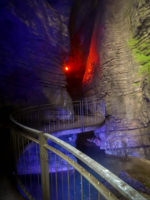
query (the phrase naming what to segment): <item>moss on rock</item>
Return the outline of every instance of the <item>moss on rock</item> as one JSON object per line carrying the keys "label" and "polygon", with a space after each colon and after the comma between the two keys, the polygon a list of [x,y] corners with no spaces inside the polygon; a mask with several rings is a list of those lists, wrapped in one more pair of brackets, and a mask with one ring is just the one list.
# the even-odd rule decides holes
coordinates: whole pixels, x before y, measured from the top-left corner
{"label": "moss on rock", "polygon": [[140,65],[139,69],[139,73],[140,75],[144,75],[144,76],[148,81],[149,83],[150,81],[150,39],[149,39],[145,42],[141,42],[140,39],[137,39],[132,37],[128,42],[129,47],[132,49],[133,55],[135,59]]}

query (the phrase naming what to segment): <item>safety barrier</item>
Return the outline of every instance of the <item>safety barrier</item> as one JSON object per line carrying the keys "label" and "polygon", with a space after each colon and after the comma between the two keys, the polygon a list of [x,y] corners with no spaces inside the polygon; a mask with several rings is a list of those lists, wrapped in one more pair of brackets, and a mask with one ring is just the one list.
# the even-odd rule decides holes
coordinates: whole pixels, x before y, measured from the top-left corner
{"label": "safety barrier", "polygon": [[46,105],[36,106],[21,110],[23,111],[15,114],[15,119],[22,124],[40,130],[44,132],[52,133],[61,130],[65,130],[79,128],[80,128],[83,132],[86,127],[95,126],[100,126],[101,122],[102,124],[104,120],[104,110],[102,102],[99,102],[97,99],[92,102],[87,100],[81,101],[76,101],[71,104],[57,106],[53,105]]}
{"label": "safety barrier", "polygon": [[[11,120],[13,125],[11,133],[12,139],[14,158],[14,165],[16,177],[18,181],[18,185],[26,195],[28,199],[61,200],[80,200],[78,199],[85,200],[107,199],[112,200],[121,199],[144,200],[145,198],[119,178],[108,170],[86,155],[74,147],[51,134],[60,130],[65,130],[75,128],[81,128],[84,132],[84,128],[88,126],[97,125],[102,123],[100,110],[98,101],[93,103],[89,102],[85,102],[76,102],[62,110],[62,108],[58,109],[51,105],[38,106],[26,109],[16,113],[11,116]],[[44,132],[45,128],[46,123],[46,132]]]}

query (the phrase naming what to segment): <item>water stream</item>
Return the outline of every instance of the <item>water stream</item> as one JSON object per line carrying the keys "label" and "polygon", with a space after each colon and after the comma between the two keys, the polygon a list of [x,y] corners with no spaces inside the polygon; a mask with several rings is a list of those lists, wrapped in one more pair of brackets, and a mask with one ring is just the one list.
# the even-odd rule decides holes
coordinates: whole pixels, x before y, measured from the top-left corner
{"label": "water stream", "polygon": [[[95,188],[90,185],[90,189],[88,182],[76,171],[69,165],[57,156],[55,157],[54,153],[49,153],[49,172],[50,192],[51,200],[68,200],[66,199],[75,200],[80,200],[78,199],[87,200],[94,200],[98,199],[98,194]],[[40,165],[40,160],[39,147],[36,143],[31,143],[26,146],[18,161],[18,173],[24,185],[26,185],[28,192],[32,194],[36,200],[42,199],[41,188],[41,176],[40,174],[41,170]],[[118,176],[119,176],[120,172],[124,169],[124,166],[128,164],[128,161],[122,159],[107,155],[98,147],[87,140],[88,137],[83,137],[82,133],[78,135],[70,135],[59,137],[63,140],[76,147],[84,153],[92,158]],[[72,159],[80,164],[85,167],[88,171],[96,176],[104,185],[110,189],[112,189],[110,185],[96,175],[96,173],[92,172],[89,167],[88,167],[76,158],[68,153],[64,149],[63,152]],[[51,143],[53,142],[47,141],[50,145],[62,151],[62,148],[58,147],[58,145]],[[91,138],[92,133],[87,135]],[[106,198],[101,197],[102,200]]]}

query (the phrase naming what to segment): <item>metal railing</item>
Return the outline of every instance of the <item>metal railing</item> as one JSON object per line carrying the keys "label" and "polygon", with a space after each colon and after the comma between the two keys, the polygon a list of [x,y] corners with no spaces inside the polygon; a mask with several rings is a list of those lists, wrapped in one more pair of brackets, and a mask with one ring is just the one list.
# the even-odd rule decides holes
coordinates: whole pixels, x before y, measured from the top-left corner
{"label": "metal railing", "polygon": [[92,102],[87,100],[81,101],[76,101],[72,104],[60,106],[50,105],[49,104],[45,105],[37,106],[22,110],[22,112],[19,112],[15,114],[15,119],[22,124],[40,130],[44,132],[52,133],[61,130],[74,129],[79,128],[83,131],[88,127],[96,126],[100,126],[100,124],[104,122],[104,108],[102,107],[102,103],[100,102],[97,99]]}
{"label": "metal railing", "polygon": [[[12,139],[14,158],[14,167],[19,186],[26,195],[28,199],[61,200],[84,200],[109,199],[107,200],[126,199],[142,200],[146,199],[135,190],[108,170],[86,155],[69,144],[63,141],[51,134],[59,130],[61,130],[78,127],[92,125],[91,118],[93,118],[93,124],[98,124],[98,117],[101,124],[100,115],[97,113],[98,109],[98,102],[96,105],[92,105],[90,101],[88,104],[88,110],[83,102],[76,104],[79,106],[74,106],[66,109],[61,112],[52,106],[48,105],[25,109],[12,115],[11,118],[13,125],[11,133]],[[49,133],[42,132],[43,127],[43,123],[47,123],[50,124]],[[50,114],[45,119],[45,111],[49,109]],[[84,119],[90,116],[90,120]],[[93,109],[97,108],[97,109],[94,113]],[[71,114],[66,113],[66,111],[71,112]],[[33,127],[37,127],[37,129],[28,127]],[[83,123],[87,122],[87,124]]]}

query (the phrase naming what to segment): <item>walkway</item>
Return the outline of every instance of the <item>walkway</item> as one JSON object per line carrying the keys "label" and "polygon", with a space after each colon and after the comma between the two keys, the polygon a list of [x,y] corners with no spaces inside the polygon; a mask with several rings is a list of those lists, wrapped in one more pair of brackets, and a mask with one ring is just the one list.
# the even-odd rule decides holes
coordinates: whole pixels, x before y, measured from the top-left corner
{"label": "walkway", "polygon": [[[104,117],[102,116],[97,116],[99,117],[93,116],[95,117],[85,116],[75,116],[74,120],[61,121],[57,121],[55,124],[50,122],[46,123],[42,126],[41,130],[48,133],[52,133],[53,135],[57,137],[65,135],[76,134],[80,134],[78,133],[93,131],[99,128],[104,122]],[[57,131],[56,129],[57,126]],[[54,134],[53,132],[54,130]]]}
{"label": "walkway", "polygon": [[[16,164],[16,173],[22,184],[23,189],[27,195],[31,196],[39,195],[39,191],[42,191],[43,199],[62,199],[62,194],[58,192],[60,188],[65,195],[67,199],[70,199],[70,193],[73,199],[76,195],[82,199],[89,199],[90,197],[94,200],[105,197],[108,200],[116,200],[118,196],[123,196],[131,200],[146,200],[139,193],[97,162],[89,157],[85,154],[62,140],[56,137],[55,133],[62,136],[68,130],[68,134],[73,130],[74,134],[90,129],[93,130],[101,126],[105,119],[102,116],[99,101],[91,103],[84,103],[81,101],[74,107],[74,111],[70,111],[69,107],[64,109],[53,109],[50,105],[39,106],[18,112],[11,117],[11,120],[14,125],[12,129],[12,138],[14,151],[15,155],[14,156]],[[110,189],[105,187],[104,182],[100,182],[102,178],[118,191],[118,194],[113,194]],[[96,172],[99,178],[93,176],[85,167],[83,168],[84,165],[88,166],[95,173]],[[38,193],[34,192],[33,184],[34,186],[37,181]],[[58,176],[59,170],[58,166],[61,168],[62,176]],[[95,197],[91,190],[91,186],[95,188]],[[63,175],[69,178],[64,181]],[[55,173],[53,178],[53,173],[48,173],[53,171],[53,167]],[[63,172],[63,169],[66,169],[66,176]],[[34,173],[37,171],[39,170],[40,173]],[[29,149],[28,146],[34,147]],[[80,163],[84,163],[83,167]],[[86,184],[86,188],[82,186]],[[65,186],[65,190],[61,189]]]}

